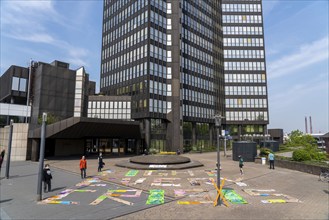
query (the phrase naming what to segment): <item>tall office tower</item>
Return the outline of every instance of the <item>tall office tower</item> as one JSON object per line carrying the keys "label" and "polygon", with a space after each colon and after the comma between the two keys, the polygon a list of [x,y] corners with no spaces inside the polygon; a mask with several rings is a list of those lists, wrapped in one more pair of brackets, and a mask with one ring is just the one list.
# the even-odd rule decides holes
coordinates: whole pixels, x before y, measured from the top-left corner
{"label": "tall office tower", "polygon": [[107,95],[126,95],[131,96],[131,118],[140,121],[146,148],[155,148],[159,150],[173,151],[186,145],[210,145],[213,137],[214,114],[224,114],[224,79],[220,1],[206,0],[200,1],[178,0],[104,0],[102,45],[101,78],[100,91]]}
{"label": "tall office tower", "polygon": [[261,0],[222,0],[222,6],[224,49],[225,91],[226,123],[226,129],[230,130],[231,135],[241,138],[242,135],[247,135],[256,134],[265,135],[266,131],[266,127],[269,122],[268,115],[268,107],[267,84],[264,44],[264,34],[262,12],[262,4]]}

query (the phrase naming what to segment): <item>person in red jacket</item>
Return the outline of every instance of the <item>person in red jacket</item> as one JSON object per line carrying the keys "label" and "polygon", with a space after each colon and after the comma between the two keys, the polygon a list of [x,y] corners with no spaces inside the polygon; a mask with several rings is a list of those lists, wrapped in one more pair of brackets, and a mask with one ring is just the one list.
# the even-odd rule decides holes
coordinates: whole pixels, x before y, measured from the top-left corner
{"label": "person in red jacket", "polygon": [[81,178],[84,179],[82,178],[86,178],[87,160],[86,162],[85,156],[82,156],[81,160],[80,161]]}

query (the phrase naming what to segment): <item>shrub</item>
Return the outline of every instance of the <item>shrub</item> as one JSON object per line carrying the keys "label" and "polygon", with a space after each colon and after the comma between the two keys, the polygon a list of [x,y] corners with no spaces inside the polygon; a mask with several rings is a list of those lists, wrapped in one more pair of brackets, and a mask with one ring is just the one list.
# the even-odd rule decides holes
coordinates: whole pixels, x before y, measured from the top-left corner
{"label": "shrub", "polygon": [[150,148],[149,150],[149,154],[157,154],[158,153],[158,149],[154,148]]}
{"label": "shrub", "polygon": [[310,152],[311,159],[315,161],[323,161],[327,160],[327,157],[325,153],[319,152]]}
{"label": "shrub", "polygon": [[269,149],[267,148],[261,148],[260,150],[260,154],[258,155],[262,156],[266,156],[267,157],[269,153],[273,152]]}
{"label": "shrub", "polygon": [[295,161],[306,161],[311,160],[311,156],[309,152],[304,149],[298,149],[300,150],[296,150],[293,152],[292,159]]}

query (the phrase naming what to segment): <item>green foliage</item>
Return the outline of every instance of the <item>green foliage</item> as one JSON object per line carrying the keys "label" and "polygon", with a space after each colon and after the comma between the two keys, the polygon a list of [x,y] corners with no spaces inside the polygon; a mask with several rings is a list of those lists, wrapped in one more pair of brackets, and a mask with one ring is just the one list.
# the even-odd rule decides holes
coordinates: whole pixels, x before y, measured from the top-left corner
{"label": "green foliage", "polygon": [[262,156],[266,156],[267,157],[269,153],[273,153],[272,150],[271,150],[267,148],[260,148],[260,154],[258,155]]}
{"label": "green foliage", "polygon": [[[46,124],[48,125],[52,124],[61,120],[60,118],[51,113],[47,113],[47,119]],[[38,118],[38,124],[42,124],[42,116],[41,114]]]}
{"label": "green foliage", "polygon": [[296,131],[292,131],[289,135],[289,139],[287,142],[287,147],[294,147],[299,146],[308,147],[317,146],[316,139],[312,137],[313,136],[306,134],[305,136],[301,131],[297,130]]}
{"label": "green foliage", "polygon": [[323,161],[327,160],[327,154],[318,150],[317,147],[309,146],[296,150],[293,152],[293,157],[292,157],[294,161]]}
{"label": "green foliage", "polygon": [[306,161],[311,160],[311,156],[310,156],[309,152],[304,149],[301,149],[294,151],[292,157],[294,161]]}

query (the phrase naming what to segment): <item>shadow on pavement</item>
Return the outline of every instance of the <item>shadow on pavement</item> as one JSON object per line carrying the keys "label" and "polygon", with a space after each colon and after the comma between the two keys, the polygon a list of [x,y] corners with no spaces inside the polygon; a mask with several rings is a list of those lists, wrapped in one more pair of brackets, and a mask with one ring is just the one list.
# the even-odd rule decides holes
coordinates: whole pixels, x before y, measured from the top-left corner
{"label": "shadow on pavement", "polygon": [[4,200],[0,200],[0,203],[3,203],[11,201],[13,199],[6,199]]}
{"label": "shadow on pavement", "polygon": [[67,187],[58,187],[51,190],[53,191],[57,191],[58,190],[65,189]]}

